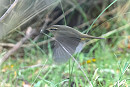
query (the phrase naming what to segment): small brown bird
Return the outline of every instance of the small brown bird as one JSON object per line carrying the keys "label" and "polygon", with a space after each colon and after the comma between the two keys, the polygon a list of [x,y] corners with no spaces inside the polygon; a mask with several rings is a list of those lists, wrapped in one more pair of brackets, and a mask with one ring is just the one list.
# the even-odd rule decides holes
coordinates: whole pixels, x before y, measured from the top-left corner
{"label": "small brown bird", "polygon": [[60,63],[67,62],[70,57],[71,59],[71,55],[75,54],[79,52],[83,49],[83,45],[86,43],[84,42],[90,39],[104,39],[100,37],[96,37],[85,34],[80,33],[80,32],[75,29],[68,26],[62,25],[52,25],[54,26],[50,27],[47,29],[45,29],[49,31],[54,35],[55,39],[55,42],[53,52],[54,61],[57,63]]}

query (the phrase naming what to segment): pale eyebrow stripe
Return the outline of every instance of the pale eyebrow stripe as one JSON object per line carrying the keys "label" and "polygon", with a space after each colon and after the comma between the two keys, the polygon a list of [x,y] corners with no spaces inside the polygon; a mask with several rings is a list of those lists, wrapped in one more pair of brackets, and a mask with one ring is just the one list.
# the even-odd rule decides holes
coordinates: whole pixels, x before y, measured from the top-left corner
{"label": "pale eyebrow stripe", "polygon": [[48,28],[51,29],[57,29],[59,28],[53,27]]}

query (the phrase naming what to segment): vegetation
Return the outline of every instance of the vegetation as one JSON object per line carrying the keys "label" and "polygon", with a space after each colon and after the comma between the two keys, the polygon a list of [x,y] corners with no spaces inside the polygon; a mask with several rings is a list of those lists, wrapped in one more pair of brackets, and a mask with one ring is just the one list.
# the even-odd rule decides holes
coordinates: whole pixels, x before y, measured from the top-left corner
{"label": "vegetation", "polygon": [[[129,87],[130,85],[130,27],[130,0],[124,0],[121,1],[117,0],[96,0],[92,2],[89,0],[64,0],[59,3],[56,8],[47,13],[47,18],[44,17],[44,22],[40,20],[42,13],[38,15],[35,19],[37,18],[36,22],[32,24],[28,23],[21,27],[16,31],[10,34],[3,42],[6,43],[13,43],[14,45],[19,41],[25,36],[26,36],[24,32],[29,32],[25,29],[29,26],[36,28],[42,26],[46,23],[46,19],[50,19],[46,26],[49,26],[54,24],[63,25],[67,25],[73,27],[78,30],[84,33],[87,33],[94,36],[100,36],[106,38],[103,40],[91,40],[91,42],[86,42],[86,45],[82,51],[82,52],[74,56],[77,60],[79,62],[80,66],[84,71],[94,87]],[[53,62],[52,47],[52,43],[47,40],[52,38],[46,35],[53,36],[49,33],[41,35],[36,42],[35,39],[37,38],[32,37],[22,45],[23,46],[14,53],[16,54],[11,55],[8,60],[5,61],[0,67],[0,87],[21,87],[27,85],[27,87],[85,87],[91,87],[87,80],[85,76],[77,64],[71,59],[66,64],[57,65]],[[0,45],[0,59],[9,51],[12,46],[8,44],[9,45]],[[43,41],[48,42],[45,44],[38,44]]]}

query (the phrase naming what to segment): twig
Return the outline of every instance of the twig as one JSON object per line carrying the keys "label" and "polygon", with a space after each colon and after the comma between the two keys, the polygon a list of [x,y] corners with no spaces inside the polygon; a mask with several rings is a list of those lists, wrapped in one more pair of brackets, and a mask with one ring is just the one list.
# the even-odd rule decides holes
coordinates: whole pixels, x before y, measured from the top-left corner
{"label": "twig", "polygon": [[14,2],[9,8],[2,16],[0,19],[0,22],[11,12],[18,2],[20,0],[15,0]]}
{"label": "twig", "polygon": [[[41,45],[47,44],[49,42],[54,41],[54,39],[48,39],[50,40],[46,40],[41,42],[36,43],[38,46]],[[11,47],[13,47],[17,44],[7,43],[0,43],[0,46]],[[34,47],[36,45],[32,44],[24,44],[20,47]]]}
{"label": "twig", "polygon": [[[76,7],[73,3],[73,7],[68,10],[63,14],[60,16],[49,25],[54,25],[55,24],[64,18],[64,16],[68,15],[70,13],[74,10],[75,10],[77,6]],[[92,22],[96,19],[92,19],[92,20],[86,23],[86,22],[78,26],[75,27],[79,28],[82,28],[88,25],[88,23]],[[113,10],[102,15],[100,16],[103,17],[107,15],[109,15],[115,12],[116,12],[117,8],[115,9],[113,9]],[[80,2],[82,3],[78,3],[80,4],[84,3],[84,1]],[[96,3],[101,3],[99,1]],[[92,2],[88,3],[89,4]],[[71,3],[71,5],[72,5],[72,4]]]}
{"label": "twig", "polygon": [[13,47],[15,46],[15,44],[9,43],[0,43],[0,47],[1,46]]}
{"label": "twig", "polygon": [[64,16],[66,16],[67,15],[75,9],[75,7],[72,7],[72,8],[68,10],[63,14],[60,16],[49,25],[54,25],[55,24],[64,18]]}
{"label": "twig", "polygon": [[[72,5],[74,6],[68,10],[63,14],[60,16],[49,25],[54,25],[55,24],[64,18],[64,16],[68,15],[70,13],[74,10],[75,10],[77,6]],[[79,4],[85,3],[83,2],[86,0],[83,1],[80,3]]]}
{"label": "twig", "polygon": [[92,23],[88,29],[87,29],[86,33],[88,33],[92,27],[100,17],[108,8],[114,4],[117,0],[115,0],[111,2],[110,5],[109,5],[102,11],[101,12]]}
{"label": "twig", "polygon": [[[107,12],[100,16],[100,18],[101,18],[114,13],[119,9],[117,8],[116,8],[112,10],[108,12]],[[75,27],[79,28],[82,28],[86,26],[90,23],[91,23],[96,19],[93,19],[89,21],[81,24]],[[95,21],[98,23],[100,20]]]}
{"label": "twig", "polygon": [[[9,57],[10,56],[20,48],[25,41],[29,39],[34,35],[39,32],[35,29],[31,29],[33,30],[29,33],[31,34],[28,34],[22,39],[11,49],[1,58],[0,59],[0,67],[2,65],[4,61],[6,61]],[[30,27],[29,26],[29,28],[30,28]]]}
{"label": "twig", "polygon": [[[53,12],[51,11],[49,11],[46,15],[45,22],[41,28],[41,31],[39,32],[41,32],[45,30],[47,26],[50,21],[49,15]],[[37,37],[33,40],[36,41],[44,34],[40,34],[37,36],[35,36]]]}
{"label": "twig", "polygon": [[[2,63],[8,59],[10,55],[11,55],[21,47],[24,42],[32,37],[32,36],[39,34],[39,31],[35,29],[32,29],[30,33],[29,34],[25,34],[27,35],[22,39],[10,50],[0,59],[0,65],[1,67]],[[44,30],[47,25],[49,21],[48,14],[50,14],[49,12],[46,17],[46,18],[45,22],[43,26]],[[30,26],[29,28],[31,28]],[[40,35],[38,35],[38,36],[39,36]],[[46,43],[46,42],[45,41],[45,43]]]}
{"label": "twig", "polygon": [[35,64],[37,65],[27,66],[20,68],[20,70],[31,68],[42,67],[46,65],[40,64]]}

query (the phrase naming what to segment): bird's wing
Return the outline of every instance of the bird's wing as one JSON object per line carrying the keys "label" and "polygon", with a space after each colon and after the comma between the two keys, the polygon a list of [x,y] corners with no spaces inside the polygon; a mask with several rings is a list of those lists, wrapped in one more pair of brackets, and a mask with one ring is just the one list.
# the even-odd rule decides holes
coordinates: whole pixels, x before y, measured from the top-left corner
{"label": "bird's wing", "polygon": [[80,39],[73,37],[56,37],[56,39],[53,51],[54,61],[58,63],[66,62],[71,56],[72,55],[76,52],[78,52],[76,50],[80,42]]}
{"label": "bird's wing", "polygon": [[69,51],[65,52],[67,51],[63,48],[65,46],[61,46],[61,44],[60,43],[56,41],[55,44],[55,46],[53,50],[53,57],[55,62],[59,64],[62,63],[69,61],[68,60],[71,56],[72,55],[67,52]]}

